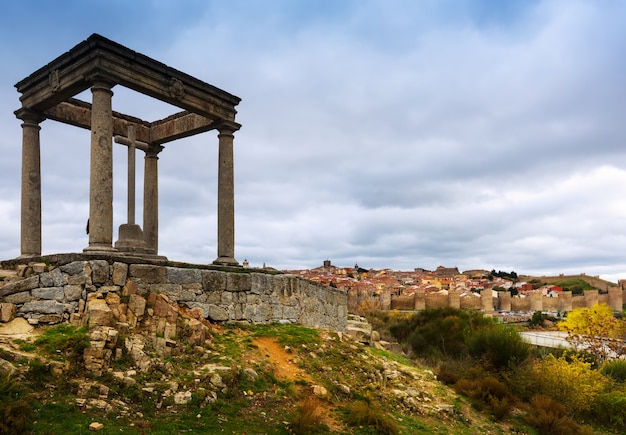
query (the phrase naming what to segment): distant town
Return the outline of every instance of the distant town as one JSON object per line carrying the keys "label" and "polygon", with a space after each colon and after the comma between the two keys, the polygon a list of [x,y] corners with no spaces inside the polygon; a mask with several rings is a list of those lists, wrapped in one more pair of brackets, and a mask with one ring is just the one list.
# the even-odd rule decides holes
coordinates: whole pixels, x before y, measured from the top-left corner
{"label": "distant town", "polygon": [[[610,288],[624,290],[625,282],[620,281],[618,285],[604,281],[595,276],[589,276],[582,274],[574,276],[536,277],[519,276],[515,271],[507,272],[491,270],[471,270],[461,271],[456,267],[439,266],[434,270],[419,268],[409,271],[396,271],[389,269],[366,269],[356,264],[352,267],[334,266],[330,260],[325,260],[319,267],[303,270],[285,270],[284,272],[348,291],[350,308],[356,311],[365,304],[370,308],[411,308],[414,299],[418,294],[434,298],[438,297],[447,298],[450,293],[462,299],[460,306],[473,307],[481,307],[480,300],[486,289],[497,299],[499,294],[516,300],[533,297],[552,298],[558,299],[562,294],[571,292],[571,295],[583,295],[584,291],[593,290],[600,295],[608,293]],[[499,309],[497,301],[494,305],[495,312]]]}

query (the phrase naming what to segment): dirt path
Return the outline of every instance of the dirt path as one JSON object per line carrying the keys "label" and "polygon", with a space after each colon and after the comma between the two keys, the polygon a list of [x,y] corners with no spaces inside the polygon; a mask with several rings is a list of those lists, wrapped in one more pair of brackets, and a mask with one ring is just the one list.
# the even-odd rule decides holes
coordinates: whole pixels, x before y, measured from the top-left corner
{"label": "dirt path", "polygon": [[269,360],[274,367],[274,374],[278,379],[292,381],[303,380],[312,383],[313,379],[305,372],[297,366],[294,360],[295,355],[288,351],[273,338],[267,337],[255,338],[253,342],[258,348],[261,355]]}

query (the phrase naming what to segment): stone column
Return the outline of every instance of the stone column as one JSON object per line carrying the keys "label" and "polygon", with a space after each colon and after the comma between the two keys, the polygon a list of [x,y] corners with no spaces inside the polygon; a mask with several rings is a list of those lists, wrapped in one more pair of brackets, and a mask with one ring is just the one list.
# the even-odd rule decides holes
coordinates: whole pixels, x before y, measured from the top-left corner
{"label": "stone column", "polygon": [[144,179],[143,232],[147,250],[151,254],[158,254],[158,154],[163,150],[163,146],[151,146],[146,152],[144,162]]}
{"label": "stone column", "polygon": [[23,109],[16,111],[16,116],[23,121],[22,126],[22,161],[21,196],[21,257],[40,256],[42,251],[41,210],[41,182],[40,159],[40,124],[45,118],[35,112]]}
{"label": "stone column", "polygon": [[113,241],[113,164],[112,141],[113,132],[112,119],[112,84],[100,78],[95,78],[92,88],[91,135],[90,182],[89,240],[89,245],[83,252],[115,251],[112,245]]}
{"label": "stone column", "polygon": [[234,257],[234,235],[235,231],[234,224],[234,167],[233,144],[234,138],[233,134],[236,129],[229,126],[220,127],[218,136],[219,140],[218,195],[218,211],[217,216],[218,220],[217,249],[218,258],[212,263],[222,265],[237,266],[238,264]]}

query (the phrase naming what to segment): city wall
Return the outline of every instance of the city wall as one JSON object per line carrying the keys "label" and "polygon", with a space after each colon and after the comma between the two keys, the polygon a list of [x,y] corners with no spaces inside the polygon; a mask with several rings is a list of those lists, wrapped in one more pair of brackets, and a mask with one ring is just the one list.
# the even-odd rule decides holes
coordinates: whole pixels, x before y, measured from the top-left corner
{"label": "city wall", "polygon": [[[0,320],[7,321],[16,316],[25,318],[32,324],[42,323],[51,324],[73,320],[87,314],[86,307],[90,301],[100,299],[108,301],[112,299],[121,301],[123,307],[138,297],[149,301],[149,294],[162,294],[178,304],[201,312],[203,317],[213,322],[247,322],[251,323],[288,322],[318,328],[345,331],[347,323],[347,295],[345,291],[329,287],[291,275],[256,272],[252,269],[216,270],[186,267],[175,267],[156,264],[135,264],[126,261],[121,257],[114,261],[97,259],[73,261],[60,265],[52,266],[40,263],[31,266],[30,273],[24,273],[24,265],[18,266],[26,277],[6,284],[0,288]],[[7,268],[5,261],[2,267]]]}
{"label": "city wall", "polygon": [[553,297],[544,296],[538,291],[531,292],[527,297],[513,297],[507,292],[494,292],[490,290],[483,290],[479,297],[470,295],[461,296],[461,292],[451,291],[447,294],[427,294],[423,292],[418,292],[412,296],[394,296],[383,309],[412,310],[420,311],[427,309],[450,307],[462,309],[477,309],[491,312],[499,310],[508,311],[554,311],[567,312],[577,308],[590,307],[597,303],[603,303],[609,306],[615,311],[622,311],[625,298],[623,289],[617,288],[610,288],[607,294],[599,294],[598,290],[587,290],[580,296],[573,296],[571,292],[562,292]]}

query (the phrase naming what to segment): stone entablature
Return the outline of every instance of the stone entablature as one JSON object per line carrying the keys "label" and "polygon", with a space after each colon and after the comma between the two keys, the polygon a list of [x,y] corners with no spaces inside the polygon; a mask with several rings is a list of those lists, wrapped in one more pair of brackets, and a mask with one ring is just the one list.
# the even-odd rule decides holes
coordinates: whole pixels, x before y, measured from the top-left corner
{"label": "stone entablature", "polygon": [[[32,324],[43,323],[51,324],[66,321],[81,324],[91,324],[90,316],[96,316],[99,311],[107,311],[104,302],[119,298],[121,305],[115,318],[119,321],[132,323],[137,304],[144,305],[155,295],[162,294],[179,305],[202,312],[202,317],[215,322],[243,322],[252,323],[289,322],[317,328],[345,331],[347,322],[347,295],[345,291],[323,285],[291,275],[237,270],[230,271],[205,268],[177,267],[158,264],[137,264],[118,257],[117,261],[97,259],[72,261],[58,266],[47,266],[39,262],[39,272],[0,287],[0,299],[1,311],[25,318]],[[98,309],[99,299],[104,305]]]}

